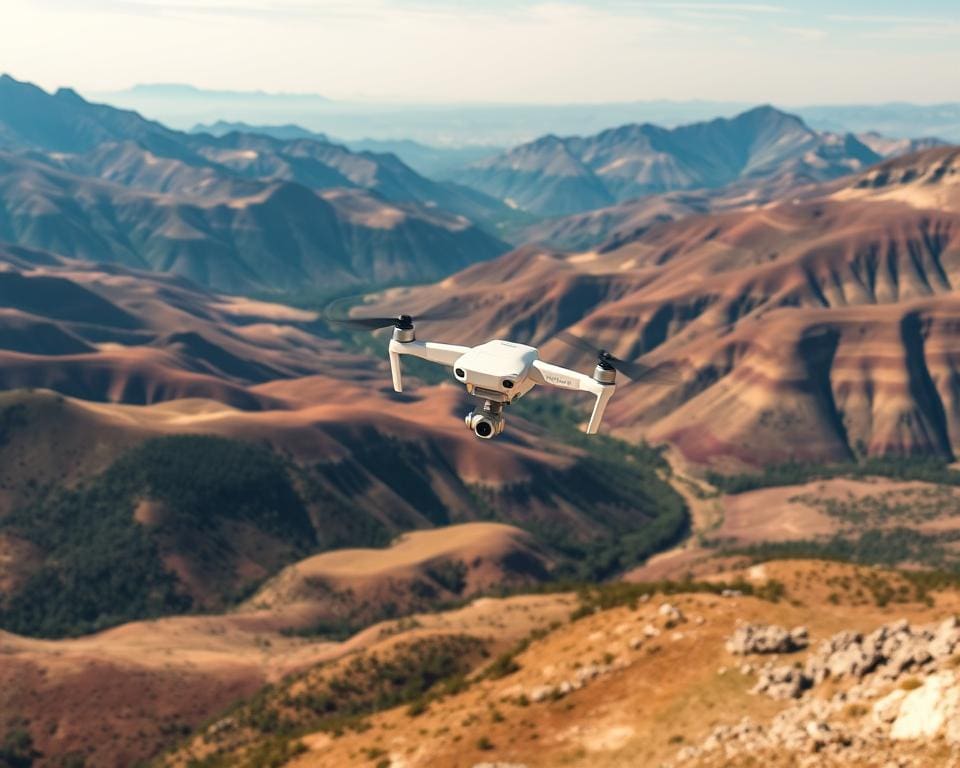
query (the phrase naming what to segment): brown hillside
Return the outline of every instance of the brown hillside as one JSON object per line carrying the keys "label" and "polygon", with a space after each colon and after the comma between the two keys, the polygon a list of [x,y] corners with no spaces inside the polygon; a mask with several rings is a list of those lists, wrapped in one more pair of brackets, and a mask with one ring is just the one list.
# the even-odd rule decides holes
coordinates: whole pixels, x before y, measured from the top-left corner
{"label": "brown hillside", "polygon": [[[883,164],[859,177],[822,188],[819,196],[752,210],[692,218],[651,227],[632,240],[606,250],[572,254],[529,247],[460,273],[435,286],[390,292],[380,302],[423,309],[454,291],[475,310],[470,319],[445,323],[434,336],[472,341],[501,337],[542,344],[567,326],[623,357],[641,356],[649,365],[669,364],[681,372],[681,381],[671,385],[624,384],[608,410],[610,425],[621,435],[674,442],[689,460],[706,465],[724,458],[748,464],[785,459],[840,459],[862,454],[930,452],[949,456],[960,440],[960,415],[953,390],[954,352],[952,338],[959,308],[953,288],[960,278],[960,205],[954,198],[956,149],[938,148]],[[587,369],[590,363],[560,343],[548,343],[540,350],[553,360]]]}
{"label": "brown hillside", "polygon": [[[877,729],[872,707],[896,690],[913,691],[935,678],[957,675],[948,648],[956,646],[958,630],[946,628],[951,637],[935,659],[906,663],[888,678],[889,666],[861,678],[843,670],[840,654],[830,661],[836,672],[797,699],[751,692],[772,668],[796,669],[823,657],[822,642],[848,646],[881,626],[926,648],[937,630],[960,604],[954,588],[925,593],[900,574],[844,565],[802,562],[776,563],[724,573],[720,580],[746,576],[753,585],[780,584],[784,595],[774,601],[734,593],[642,596],[645,589],[575,621],[543,626],[509,657],[514,664],[481,660],[463,683],[440,685],[419,704],[405,704],[309,732],[309,723],[322,725],[325,685],[335,684],[344,666],[320,666],[224,716],[166,762],[183,766],[191,756],[250,766],[267,754],[286,754],[297,767],[371,764],[457,768],[496,764],[543,766],[751,765],[760,755],[765,766],[792,766],[808,751],[817,755],[816,765],[882,767],[891,757],[912,768],[935,764],[950,751],[939,738],[892,737],[889,722]],[[724,646],[735,630],[748,624],[805,627],[809,646],[777,653],[737,655]],[[490,633],[455,620],[443,623],[447,632],[464,632],[481,639],[502,638],[522,615],[504,610]],[[345,669],[362,670],[389,661],[404,636],[370,647]],[[289,718],[294,730],[286,740],[258,730],[272,712]],[[817,746],[817,730],[805,730],[807,722],[823,723],[836,739]],[[899,595],[891,605],[878,604],[886,588]],[[800,732],[775,728],[778,714]],[[747,717],[752,726],[742,737],[734,727]]]}

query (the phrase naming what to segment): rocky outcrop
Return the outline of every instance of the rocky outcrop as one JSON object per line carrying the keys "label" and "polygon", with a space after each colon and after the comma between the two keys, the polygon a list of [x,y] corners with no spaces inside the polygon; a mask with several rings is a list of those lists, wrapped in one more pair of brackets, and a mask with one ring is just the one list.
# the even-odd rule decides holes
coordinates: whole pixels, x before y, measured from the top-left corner
{"label": "rocky outcrop", "polygon": [[741,655],[752,654],[771,654],[790,653],[804,649],[809,645],[808,631],[806,627],[796,627],[790,630],[774,625],[752,624],[746,624],[737,628],[725,645],[728,652]]}
{"label": "rocky outcrop", "polygon": [[[884,625],[867,635],[848,631],[842,632],[823,642],[801,669],[791,666],[766,665],[761,671],[755,692],[767,694],[774,698],[796,698],[805,690],[819,684],[828,678],[851,678],[860,679],[872,674],[883,680],[895,680],[906,672],[925,668],[934,662],[949,657],[960,642],[960,621],[952,617],[935,627],[914,629],[904,620],[888,625]],[[738,646],[734,643],[735,635],[728,644],[728,650]]]}
{"label": "rocky outcrop", "polygon": [[[764,665],[752,693],[795,701],[766,724],[746,718],[735,724],[716,727],[701,745],[684,747],[677,755],[677,763],[721,757],[728,760],[740,755],[756,756],[781,751],[810,756],[806,763],[801,756],[800,765],[864,765],[878,754],[891,754],[889,766],[921,766],[910,755],[894,757],[891,751],[898,742],[942,738],[951,748],[960,748],[960,681],[953,654],[960,649],[960,621],[952,616],[939,624],[914,628],[906,620],[882,626],[867,635],[851,631],[840,632],[820,644],[803,665]],[[744,638],[757,636],[757,631],[741,627],[727,646],[734,653],[744,646]],[[851,685],[825,698],[815,690],[828,679]]]}

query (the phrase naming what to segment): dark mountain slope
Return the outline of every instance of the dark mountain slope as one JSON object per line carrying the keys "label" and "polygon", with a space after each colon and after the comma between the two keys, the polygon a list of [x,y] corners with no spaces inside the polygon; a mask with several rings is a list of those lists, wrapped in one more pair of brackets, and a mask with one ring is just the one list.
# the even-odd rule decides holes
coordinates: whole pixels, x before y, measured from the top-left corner
{"label": "dark mountain slope", "polygon": [[184,157],[190,154],[181,142],[179,133],[166,128],[160,124],[143,118],[135,112],[87,102],[73,90],[64,88],[51,95],[32,84],[18,81],[7,75],[0,75],[0,149],[29,149],[62,153],[79,153],[86,152],[105,142],[132,140],[153,151],[175,157]]}
{"label": "dark mountain slope", "polygon": [[499,241],[472,226],[466,219],[409,205],[393,205],[359,190],[331,190],[320,194],[296,183],[234,180],[210,185],[211,194],[204,198],[152,193],[70,173],[24,157],[0,153],[0,239],[94,261],[104,261],[177,274],[222,290],[242,291],[266,290],[332,292],[352,284],[420,281],[436,278],[474,262],[495,256],[505,248]]}
{"label": "dark mountain slope", "polygon": [[510,216],[508,207],[475,191],[423,178],[391,154],[356,153],[318,137],[285,140],[237,131],[220,137],[173,131],[133,113],[87,102],[69,90],[51,94],[6,76],[0,82],[0,238],[95,261],[111,261],[180,274],[215,287],[232,290],[294,290],[317,293],[335,292],[351,284],[429,279],[505,251],[505,244],[473,227],[472,220],[491,222]]}

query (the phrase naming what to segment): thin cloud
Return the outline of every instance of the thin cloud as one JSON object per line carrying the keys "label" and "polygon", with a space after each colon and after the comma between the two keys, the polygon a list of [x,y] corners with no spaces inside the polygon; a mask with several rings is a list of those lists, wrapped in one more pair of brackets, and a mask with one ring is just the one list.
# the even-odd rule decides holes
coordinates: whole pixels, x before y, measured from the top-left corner
{"label": "thin cloud", "polygon": [[678,15],[687,18],[706,21],[745,22],[749,21],[749,17],[738,13],[729,13],[718,11],[683,10],[678,12]]}
{"label": "thin cloud", "polygon": [[864,28],[856,30],[857,36],[862,39],[871,40],[938,40],[960,34],[960,19],[951,19],[915,16],[881,15],[877,16],[840,14],[836,14],[826,17],[833,22],[857,24]]}
{"label": "thin cloud", "polygon": [[763,3],[717,2],[656,2],[643,4],[646,6],[673,9],[680,11],[705,11],[734,14],[738,13],[757,14],[779,14],[786,13],[787,9],[783,6]]}
{"label": "thin cloud", "polygon": [[804,40],[811,41],[817,41],[822,40],[828,37],[828,32],[824,29],[813,27],[776,25],[775,29],[787,35]]}
{"label": "thin cloud", "polygon": [[894,24],[950,25],[958,24],[958,19],[945,19],[926,17],[887,15],[861,15],[839,14],[831,14],[826,16],[827,20],[838,22],[883,24],[883,25]]}

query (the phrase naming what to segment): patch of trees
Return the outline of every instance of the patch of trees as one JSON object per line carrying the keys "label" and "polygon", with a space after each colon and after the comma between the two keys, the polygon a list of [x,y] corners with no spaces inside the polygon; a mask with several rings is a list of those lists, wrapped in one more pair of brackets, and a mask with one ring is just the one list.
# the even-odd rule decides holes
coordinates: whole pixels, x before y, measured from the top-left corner
{"label": "patch of trees", "polygon": [[463,560],[447,558],[434,562],[427,566],[425,574],[447,591],[455,595],[461,595],[467,586],[466,578],[468,573],[468,567]]}
{"label": "patch of trees", "polygon": [[[17,592],[0,601],[0,628],[22,634],[58,638],[90,632],[127,621],[190,610],[193,602],[163,562],[162,544],[176,541],[178,552],[189,552],[203,543],[205,555],[211,550],[210,542],[219,543],[224,559],[229,557],[230,543],[222,527],[225,521],[242,521],[288,545],[291,560],[308,551],[316,538],[306,508],[295,490],[288,465],[267,448],[216,437],[200,436],[174,436],[150,440],[122,456],[107,471],[76,488],[55,488],[40,499],[0,519],[0,530],[31,542],[45,557]],[[137,502],[146,498],[159,503],[161,511],[157,520],[143,526],[133,517]]]}
{"label": "patch of trees", "polygon": [[13,431],[26,425],[27,423],[27,407],[23,404],[16,404],[5,407],[0,411],[0,447],[7,443]]}
{"label": "patch of trees", "polygon": [[29,732],[23,728],[15,728],[6,734],[0,746],[0,768],[31,768],[34,764],[34,760],[42,756],[34,747],[33,740]]}
{"label": "patch of trees", "polygon": [[663,580],[647,582],[631,582],[619,581],[602,584],[582,585],[577,591],[579,603],[578,607],[571,616],[571,620],[577,620],[591,614],[625,605],[635,610],[641,600],[658,594],[666,596],[671,595],[704,593],[718,595],[731,591],[744,595],[753,596],[773,602],[778,602],[786,593],[785,587],[781,582],[772,579],[762,584],[756,585],[743,579],[738,579],[731,582],[712,582],[689,579],[680,580]]}
{"label": "patch of trees", "polygon": [[856,537],[835,536],[825,540],[803,540],[761,543],[745,547],[726,550],[723,554],[746,555],[757,561],[779,559],[824,559],[868,565],[893,566],[906,563],[921,564],[937,568],[947,566],[955,570],[959,565],[943,545],[943,536],[934,537],[909,528],[898,527],[890,529],[872,529],[864,531]]}
{"label": "patch of trees", "polygon": [[735,494],[765,488],[803,484],[811,481],[842,477],[862,478],[867,477],[883,477],[903,481],[920,481],[939,484],[960,485],[960,472],[950,468],[945,460],[931,456],[915,456],[911,457],[872,457],[859,462],[843,462],[828,464],[794,462],[768,466],[758,473],[724,474],[709,472],[707,476],[708,481],[723,493]]}
{"label": "patch of trees", "polygon": [[477,661],[487,655],[485,642],[473,636],[459,634],[431,637],[399,643],[386,651],[362,652],[340,665],[326,664],[287,678],[280,684],[266,687],[246,703],[238,706],[224,717],[233,725],[227,734],[242,733],[240,738],[218,736],[216,722],[203,736],[205,742],[220,745],[218,750],[204,759],[193,760],[188,764],[196,768],[243,765],[260,766],[271,764],[272,755],[286,755],[288,760],[298,752],[297,739],[308,732],[327,731],[336,736],[348,729],[365,730],[367,715],[411,703],[410,717],[425,710],[431,700],[464,689],[466,676]]}
{"label": "patch of trees", "polygon": [[604,580],[643,562],[650,556],[680,541],[688,532],[689,516],[685,502],[667,481],[670,469],[659,450],[643,445],[634,445],[599,435],[573,441],[584,448],[585,454],[568,470],[542,470],[526,485],[493,490],[475,487],[473,492],[483,498],[489,508],[496,510],[507,500],[518,506],[534,499],[548,507],[561,500],[576,507],[581,515],[587,518],[592,531],[587,535],[559,515],[545,519],[526,518],[507,520],[524,528],[565,556],[553,575],[558,578],[585,581]]}

